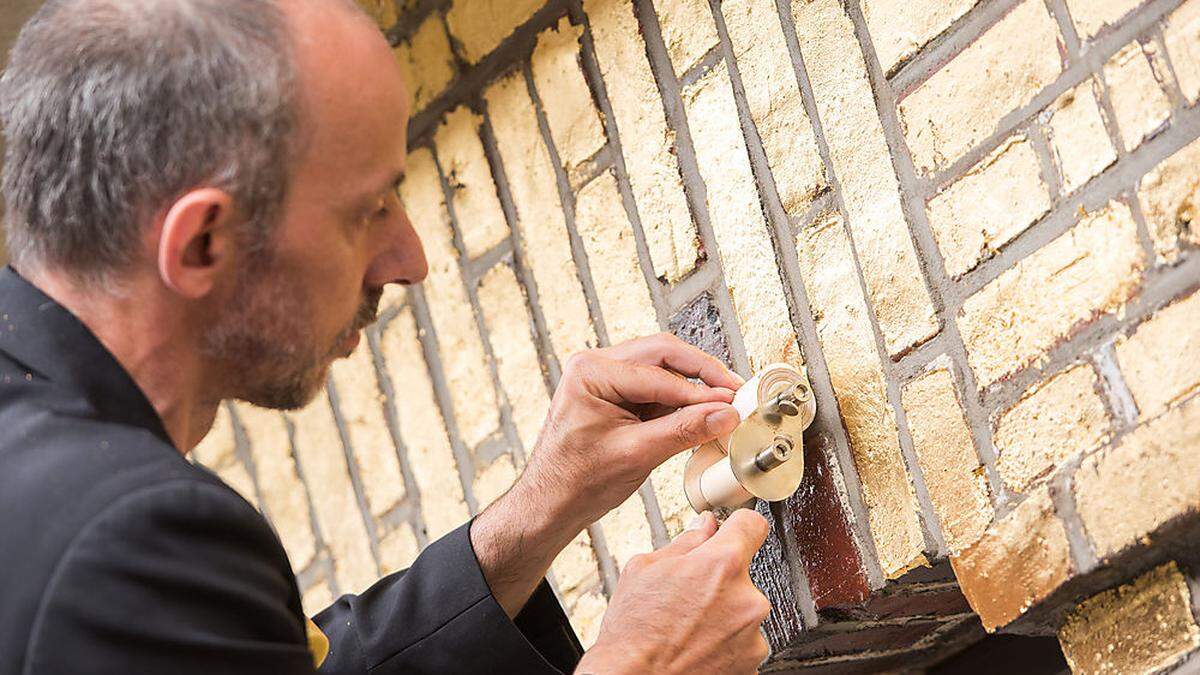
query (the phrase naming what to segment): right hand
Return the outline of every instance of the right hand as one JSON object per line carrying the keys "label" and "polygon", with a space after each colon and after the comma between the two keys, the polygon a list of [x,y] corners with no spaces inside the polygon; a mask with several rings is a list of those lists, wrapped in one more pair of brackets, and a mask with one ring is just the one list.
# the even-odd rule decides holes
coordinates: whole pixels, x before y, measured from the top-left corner
{"label": "right hand", "polygon": [[661,550],[635,557],[626,564],[603,621],[598,640],[576,669],[577,674],[607,675],[611,673],[691,674],[708,673],[730,674],[753,673],[770,652],[759,628],[770,612],[770,602],[749,580],[749,563],[766,538],[770,526],[755,510],[736,510],[719,528],[713,515],[705,512],[697,528],[686,531]]}

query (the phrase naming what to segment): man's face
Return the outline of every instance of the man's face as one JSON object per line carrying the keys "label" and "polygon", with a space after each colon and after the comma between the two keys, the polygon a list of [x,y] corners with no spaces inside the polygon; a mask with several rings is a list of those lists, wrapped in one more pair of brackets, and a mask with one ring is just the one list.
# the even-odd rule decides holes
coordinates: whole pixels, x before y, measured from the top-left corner
{"label": "man's face", "polygon": [[222,308],[205,340],[207,350],[221,364],[229,396],[270,408],[293,409],[304,406],[321,389],[332,360],[349,355],[359,342],[361,330],[375,320],[383,287],[388,283],[417,283],[426,276],[427,266],[421,244],[395,191],[403,174],[406,154],[407,91],[386,42],[374,27],[327,3],[296,3],[293,17],[302,105],[300,152],[280,217],[263,253],[246,255],[227,307]]}

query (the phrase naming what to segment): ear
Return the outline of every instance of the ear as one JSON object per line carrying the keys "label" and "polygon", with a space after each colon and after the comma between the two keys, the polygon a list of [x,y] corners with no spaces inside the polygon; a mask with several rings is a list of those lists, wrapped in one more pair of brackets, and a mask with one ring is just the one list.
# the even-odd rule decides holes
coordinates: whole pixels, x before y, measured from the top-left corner
{"label": "ear", "polygon": [[236,233],[233,227],[237,220],[232,197],[225,191],[213,188],[203,188],[186,193],[169,208],[163,217],[157,251],[157,264],[160,277],[168,288],[189,299],[197,299],[205,296],[217,285],[221,277],[231,269]]}

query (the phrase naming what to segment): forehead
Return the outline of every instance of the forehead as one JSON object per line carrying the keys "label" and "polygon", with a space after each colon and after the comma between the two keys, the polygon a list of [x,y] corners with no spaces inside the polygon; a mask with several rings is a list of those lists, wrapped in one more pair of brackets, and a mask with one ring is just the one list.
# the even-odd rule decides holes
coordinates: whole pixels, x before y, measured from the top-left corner
{"label": "forehead", "polygon": [[407,85],[389,46],[374,24],[335,1],[292,3],[291,18],[305,141],[306,163],[336,172],[345,180],[370,179],[365,175],[402,168],[405,155],[408,108]]}

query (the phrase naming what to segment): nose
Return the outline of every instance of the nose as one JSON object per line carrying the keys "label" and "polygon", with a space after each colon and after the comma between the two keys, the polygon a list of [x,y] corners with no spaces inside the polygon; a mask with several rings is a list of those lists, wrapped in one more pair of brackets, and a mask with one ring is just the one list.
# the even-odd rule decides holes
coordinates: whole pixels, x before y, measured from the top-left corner
{"label": "nose", "polygon": [[366,283],[369,288],[381,288],[387,284],[394,283],[405,285],[417,284],[424,280],[428,273],[428,264],[421,240],[406,212],[401,208],[395,220],[396,224],[387,230],[377,250],[379,251],[368,269]]}

